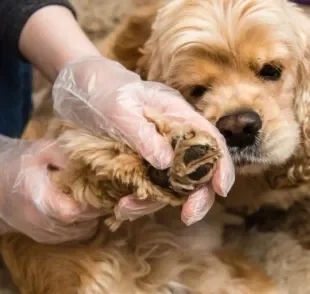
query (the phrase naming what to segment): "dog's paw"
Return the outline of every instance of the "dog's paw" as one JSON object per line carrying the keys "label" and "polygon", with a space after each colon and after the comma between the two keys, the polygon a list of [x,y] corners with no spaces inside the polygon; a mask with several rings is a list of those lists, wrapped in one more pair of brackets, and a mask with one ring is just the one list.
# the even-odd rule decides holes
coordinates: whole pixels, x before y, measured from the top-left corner
{"label": "dog's paw", "polygon": [[220,150],[215,139],[209,134],[189,125],[177,124],[160,117],[154,122],[159,132],[169,140],[174,151],[174,159],[171,167],[166,170],[158,170],[151,166],[138,154],[127,145],[108,137],[97,136],[87,131],[62,122],[52,130],[59,143],[61,148],[68,157],[68,168],[64,170],[49,170],[51,179],[61,191],[71,196],[80,203],[89,205],[93,207],[105,209],[107,216],[105,222],[112,231],[117,230],[123,220],[117,220],[114,214],[114,210],[119,200],[125,195],[133,195],[140,200],[148,199],[172,206],[181,205],[187,200],[187,196],[201,185],[210,181],[216,168],[217,163],[221,155]]}
{"label": "dog's paw", "polygon": [[174,150],[175,156],[171,168],[164,170],[158,170],[151,166],[148,168],[148,175],[152,183],[167,189],[171,189],[179,194],[187,195],[197,188],[200,185],[206,183],[211,180],[218,161],[221,155],[216,140],[208,134],[190,126],[179,126],[174,128],[169,132],[168,137]]}

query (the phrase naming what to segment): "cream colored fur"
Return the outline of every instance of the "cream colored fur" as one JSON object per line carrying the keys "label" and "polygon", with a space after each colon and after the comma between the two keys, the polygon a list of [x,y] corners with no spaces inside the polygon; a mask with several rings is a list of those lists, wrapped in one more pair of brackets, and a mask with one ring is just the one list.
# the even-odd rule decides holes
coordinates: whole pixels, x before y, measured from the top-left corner
{"label": "cream colored fur", "polygon": [[[284,0],[176,0],[162,7],[147,7],[128,19],[100,46],[105,54],[141,74],[142,78],[160,81],[180,90],[187,100],[211,122],[231,111],[246,107],[257,111],[263,119],[263,127],[260,137],[261,147],[259,156],[246,158],[252,164],[237,169],[238,174],[236,183],[226,200],[221,198],[203,221],[187,229],[179,220],[178,208],[166,208],[152,217],[125,224],[117,231],[111,234],[103,223],[97,237],[90,244],[53,246],[40,245],[20,235],[7,235],[2,238],[2,253],[16,283],[23,293],[142,293],[195,293],[215,294],[256,293],[303,294],[310,293],[310,255],[310,228],[309,223],[310,209],[308,176],[309,164],[308,119],[309,83],[309,62],[310,30],[309,21],[297,7]],[[264,82],[256,75],[265,63],[275,64],[283,70],[281,80]],[[67,140],[69,154],[77,154],[83,149],[80,140],[93,135],[77,129],[72,137]],[[96,170],[96,155],[100,154],[100,141],[107,142],[108,138],[97,138],[91,153],[82,158]],[[197,99],[190,94],[194,85],[208,85],[208,91]],[[99,174],[92,174],[87,171],[76,179],[86,179],[91,174],[94,181]],[[122,150],[117,143],[110,150]],[[114,168],[123,173],[128,167]],[[111,190],[120,188],[110,184]],[[58,136],[71,134],[66,131]],[[239,157],[233,158],[238,163]],[[155,124],[160,124],[161,118]]]}
{"label": "cream colored fur", "polygon": [[[257,211],[260,207],[269,206],[283,209],[286,213],[285,228],[279,225],[275,219],[271,232],[258,232],[257,224],[249,231],[241,229],[229,239],[227,246],[244,250],[290,293],[310,293],[309,275],[309,226],[306,220],[309,216],[304,206],[308,207],[309,188],[309,122],[309,21],[295,5],[282,0],[276,1],[188,1],[175,1],[160,10],[159,15],[152,25],[152,32],[147,40],[132,40],[132,44],[142,43],[139,58],[130,62],[136,64],[136,69],[144,78],[163,82],[181,91],[191,104],[209,120],[215,121],[224,114],[237,109],[247,108],[254,109],[264,118],[262,134],[262,147],[264,155],[259,162],[238,170],[239,176],[228,198],[223,201],[224,205],[244,215]],[[147,24],[154,14],[151,10],[138,13],[115,34],[110,37],[116,43],[107,55],[127,65],[129,61],[125,57],[126,46],[132,50],[130,42],[125,45],[118,45],[117,35],[122,38],[123,34],[140,36],[138,32],[128,32],[131,23]],[[279,83],[263,83],[254,77],[251,64],[264,62],[277,61],[283,65],[285,72]],[[190,87],[197,84],[210,84],[211,90],[198,100],[193,99],[189,94]],[[295,203],[300,204],[299,209],[294,209]]]}

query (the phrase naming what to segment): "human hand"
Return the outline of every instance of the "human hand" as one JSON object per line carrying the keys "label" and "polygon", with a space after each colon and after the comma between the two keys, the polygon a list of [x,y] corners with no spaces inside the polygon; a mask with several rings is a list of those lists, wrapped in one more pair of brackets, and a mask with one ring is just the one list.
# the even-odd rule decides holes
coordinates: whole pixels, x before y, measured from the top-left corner
{"label": "human hand", "polygon": [[0,135],[0,160],[1,164],[0,177],[0,234],[17,231],[27,235],[38,242],[47,243],[58,243],[69,241],[81,240],[90,238],[96,231],[98,223],[97,217],[101,213],[92,209],[82,208],[70,197],[60,192],[51,182],[48,175],[48,166],[51,165],[60,169],[66,168],[66,160],[58,148],[56,142],[41,140],[32,142],[6,138]]}
{"label": "human hand", "polygon": [[[91,57],[68,64],[60,73],[55,83],[53,92],[54,108],[60,117],[67,119],[98,134],[107,134],[114,138],[125,142],[145,158],[150,164],[159,169],[165,169],[171,165],[173,158],[173,150],[169,143],[157,132],[154,124],[149,122],[144,116],[145,110],[151,108],[171,119],[181,122],[189,122],[193,125],[210,133],[217,141],[223,154],[211,182],[189,196],[188,201],[183,205],[182,214],[182,220],[189,225],[203,218],[214,202],[215,194],[226,196],[234,181],[234,167],[223,138],[216,128],[192,108],[177,91],[157,82],[143,82],[138,75],[127,70],[118,63],[101,57]],[[117,211],[117,217],[124,219],[134,219],[139,216],[153,212],[163,207],[162,204],[149,201],[137,201],[133,194],[121,199]]]}

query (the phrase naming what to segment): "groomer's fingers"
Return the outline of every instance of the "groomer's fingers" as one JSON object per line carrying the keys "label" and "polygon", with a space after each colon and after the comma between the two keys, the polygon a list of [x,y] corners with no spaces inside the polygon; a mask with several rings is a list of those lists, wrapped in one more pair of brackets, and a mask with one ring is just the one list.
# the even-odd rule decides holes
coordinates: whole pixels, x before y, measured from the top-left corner
{"label": "groomer's fingers", "polygon": [[46,230],[43,230],[40,228],[33,227],[30,231],[25,233],[29,236],[36,241],[40,243],[51,244],[57,244],[67,242],[88,240],[94,236],[98,230],[99,220],[95,219],[93,220],[73,223],[66,226],[62,224],[55,222],[51,222],[46,228]]}
{"label": "groomer's fingers", "polygon": [[183,205],[181,217],[182,221],[188,226],[193,224],[203,219],[208,212],[212,206],[215,200],[215,193],[210,184],[202,187],[189,196],[187,202]]}
{"label": "groomer's fingers", "polygon": [[144,116],[144,106],[141,99],[132,99],[131,96],[139,96],[148,95],[144,91],[143,87],[139,87],[135,85],[129,85],[120,95],[117,102],[110,108],[114,110],[109,118],[113,123],[113,128],[118,130],[119,136],[124,138],[135,150],[153,166],[159,169],[164,169],[170,166],[173,159],[173,151],[171,146],[167,140],[157,132],[155,124],[147,120]]}
{"label": "groomer's fingers", "polygon": [[127,196],[122,198],[119,203],[117,207],[116,205],[115,211],[115,215],[118,220],[128,220],[132,221],[142,216],[150,214],[155,212],[161,209],[167,205],[159,202],[148,200],[139,200],[133,195],[129,195]]}

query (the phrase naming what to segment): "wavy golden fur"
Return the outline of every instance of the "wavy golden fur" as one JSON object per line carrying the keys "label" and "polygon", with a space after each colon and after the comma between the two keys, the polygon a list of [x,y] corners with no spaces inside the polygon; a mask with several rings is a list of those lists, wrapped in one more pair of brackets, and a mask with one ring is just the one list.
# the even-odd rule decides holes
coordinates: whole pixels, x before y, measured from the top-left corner
{"label": "wavy golden fur", "polygon": [[[206,218],[199,223],[187,228],[179,220],[179,208],[165,208],[153,216],[131,222],[116,223],[112,212],[115,204],[124,192],[140,191],[141,197],[146,190],[153,197],[170,204],[181,204],[184,198],[164,187],[154,185],[147,173],[148,169],[139,156],[122,143],[95,135],[61,121],[60,128],[51,128],[51,134],[61,140],[64,149],[70,157],[70,170],[59,177],[59,171],[51,171],[51,175],[60,188],[78,198],[82,202],[111,209],[111,215],[104,219],[97,236],[87,244],[47,245],[39,244],[19,234],[7,234],[1,240],[1,252],[15,282],[23,293],[49,294],[68,293],[132,293],[250,294],[278,293],[301,294],[310,293],[310,248],[309,145],[309,98],[310,24],[308,19],[295,5],[283,0],[176,0],[139,10],[125,21],[100,47],[103,53],[141,75],[144,79],[160,81],[179,90],[195,108],[214,124],[223,116],[240,109],[251,109],[258,113],[262,119],[258,151],[239,154],[230,148],[237,170],[236,182],[227,199],[219,199]],[[196,145],[212,147],[215,153],[208,153],[208,164],[216,164],[218,156],[216,145],[208,135],[192,128],[187,137],[189,126],[175,126],[160,116],[150,116],[152,120],[173,145],[173,139],[182,137],[175,150],[183,155],[175,159],[174,166],[183,164],[185,151]],[[260,75],[266,68],[282,72],[279,78],[266,81]],[[207,181],[213,169],[208,169],[203,180]],[[186,168],[183,180],[188,182],[189,172]],[[121,228],[112,233],[105,224],[112,225],[112,229]],[[122,164],[124,156],[129,164]],[[26,137],[33,137],[33,133],[27,133]]]}

